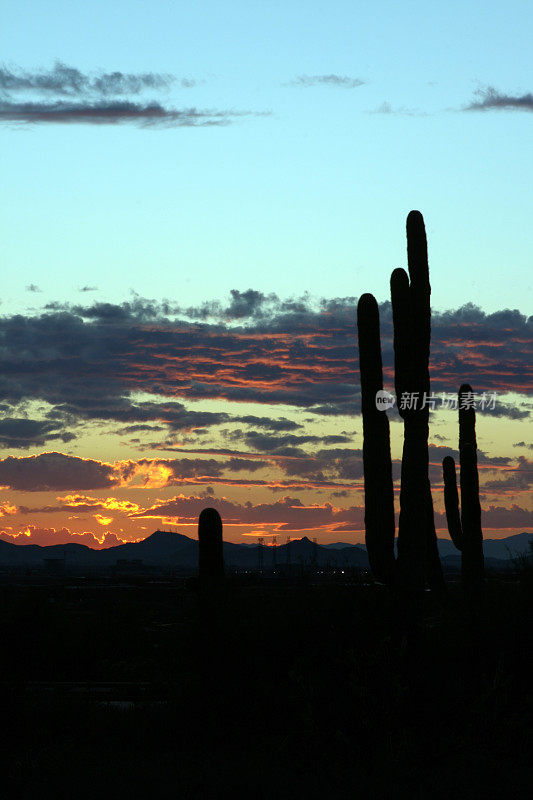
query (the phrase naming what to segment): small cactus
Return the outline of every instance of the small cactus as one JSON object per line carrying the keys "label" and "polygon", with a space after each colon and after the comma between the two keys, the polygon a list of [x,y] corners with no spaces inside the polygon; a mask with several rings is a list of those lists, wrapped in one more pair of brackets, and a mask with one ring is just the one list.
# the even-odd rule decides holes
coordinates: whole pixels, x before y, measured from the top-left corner
{"label": "small cactus", "polygon": [[214,508],[204,508],[200,514],[198,525],[199,557],[199,579],[201,585],[211,585],[222,581],[224,577],[222,522],[220,515]]}
{"label": "small cactus", "polygon": [[473,393],[470,385],[463,383],[458,392],[459,420],[459,447],[460,471],[461,513],[459,507],[455,462],[451,456],[445,457],[443,461],[444,500],[449,534],[454,544],[462,553],[461,566],[462,579],[465,590],[470,593],[475,593],[483,586],[484,577],[483,537],[481,523],[481,507],[479,499],[479,482],[477,464],[477,448],[475,424],[475,410],[472,403]]}

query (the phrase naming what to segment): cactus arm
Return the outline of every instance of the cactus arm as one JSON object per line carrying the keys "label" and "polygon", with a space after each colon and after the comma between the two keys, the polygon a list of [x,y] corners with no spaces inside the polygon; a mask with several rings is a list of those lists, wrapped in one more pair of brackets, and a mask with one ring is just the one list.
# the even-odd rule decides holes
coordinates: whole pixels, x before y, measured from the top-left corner
{"label": "cactus arm", "polygon": [[435,526],[434,515],[433,502],[431,494],[431,488],[428,480],[427,520],[426,521],[426,550],[425,565],[427,580],[430,587],[433,591],[441,595],[446,595],[446,585],[438,548],[438,543]]}
{"label": "cactus arm", "polygon": [[198,527],[199,553],[199,575],[200,583],[210,584],[223,579],[224,573],[222,522],[219,514],[214,508],[206,508],[200,513]]}
{"label": "cactus arm", "polygon": [[453,543],[458,550],[462,552],[463,544],[463,535],[460,516],[455,463],[451,456],[446,456],[443,460],[442,464],[444,489],[444,500],[448,531]]}
{"label": "cactus arm", "polygon": [[420,411],[401,408],[402,393],[414,391],[414,378],[411,294],[407,273],[402,269],[395,269],[391,276],[391,297],[393,317],[394,339],[395,387],[399,412],[404,421],[404,439],[401,470],[400,507],[398,539],[398,561],[402,583],[411,587],[416,585],[419,590],[423,589],[423,563],[425,555],[424,520],[422,519],[420,499],[423,488],[419,485],[419,453],[421,440],[416,423],[420,418]]}
{"label": "cactus arm", "polygon": [[404,418],[406,413],[400,406],[401,399],[404,392],[408,391],[411,383],[411,367],[410,358],[411,354],[410,341],[410,301],[409,278],[404,269],[398,268],[393,271],[390,282],[394,339],[393,337],[395,378],[395,389],[399,413]]}
{"label": "cactus arm", "polygon": [[[407,218],[407,248],[410,285],[412,324],[411,331],[416,332],[411,341],[415,380],[415,384],[411,391],[425,392],[429,393],[429,362],[431,325],[429,268],[428,263],[427,242],[423,217],[419,211],[411,211]],[[429,416],[428,409],[425,414]]]}
{"label": "cactus arm", "polygon": [[404,426],[404,440],[400,500],[401,507],[398,540],[398,556],[400,572],[405,583],[418,592],[423,591],[426,574],[432,586],[440,591],[445,587],[437,547],[428,470],[429,408],[421,405],[425,394],[429,395],[430,294],[429,273],[425,230],[422,215],[417,211],[411,211],[407,219],[407,247],[410,284],[407,291],[407,276],[403,270],[395,270],[391,278],[395,348],[395,361],[398,371],[396,382],[400,392],[407,391],[416,395],[417,409],[403,410]]}
{"label": "cactus arm", "polygon": [[377,580],[389,583],[394,582],[396,573],[394,550],[395,523],[389,424],[386,412],[376,409],[376,392],[383,389],[382,361],[380,339],[379,310],[375,298],[370,294],[363,294],[358,302],[357,317],[363,424],[363,454],[365,501],[365,536],[368,555],[372,571]]}
{"label": "cactus arm", "polygon": [[463,537],[462,560],[462,569],[463,581],[466,589],[475,591],[483,584],[484,574],[483,537],[481,523],[481,508],[479,498],[479,483],[477,463],[477,447],[475,425],[475,407],[463,408],[463,401],[468,395],[472,396],[472,388],[467,384],[463,384],[459,391],[459,443],[460,465],[461,517]]}
{"label": "cactus arm", "polygon": [[[409,213],[407,220],[407,244],[411,302],[412,324],[412,346],[414,359],[415,377],[413,390],[419,392],[420,401],[430,395],[430,375],[429,370],[431,327],[431,289],[429,275],[427,240],[423,215],[415,210]],[[429,405],[420,411],[420,429],[416,432],[420,439],[419,459],[424,465],[424,476],[426,499],[425,557],[427,578],[431,588],[441,593],[445,592],[445,582],[439,555],[434,519],[434,513],[429,474],[428,436],[429,432]]]}

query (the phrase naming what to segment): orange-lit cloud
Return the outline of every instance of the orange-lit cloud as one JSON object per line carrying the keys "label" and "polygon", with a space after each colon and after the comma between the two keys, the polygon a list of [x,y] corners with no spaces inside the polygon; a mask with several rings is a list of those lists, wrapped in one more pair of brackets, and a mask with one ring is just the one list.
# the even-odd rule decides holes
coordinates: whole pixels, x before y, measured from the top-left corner
{"label": "orange-lit cloud", "polygon": [[17,514],[18,508],[14,505],[8,501],[0,502],[0,517]]}
{"label": "orange-lit cloud", "polygon": [[100,549],[106,547],[110,547],[125,543],[125,541],[113,533],[106,532],[99,536],[92,531],[75,532],[65,527],[57,528],[51,527],[45,528],[33,525],[28,525],[15,533],[4,529],[0,529],[0,540],[18,544],[38,544],[44,546],[57,544],[62,545],[74,542],[86,545],[94,549]]}
{"label": "orange-lit cloud", "polygon": [[113,521],[113,518],[110,517],[106,517],[99,514],[94,514],[96,515],[92,515],[98,524],[106,527],[110,525]]}

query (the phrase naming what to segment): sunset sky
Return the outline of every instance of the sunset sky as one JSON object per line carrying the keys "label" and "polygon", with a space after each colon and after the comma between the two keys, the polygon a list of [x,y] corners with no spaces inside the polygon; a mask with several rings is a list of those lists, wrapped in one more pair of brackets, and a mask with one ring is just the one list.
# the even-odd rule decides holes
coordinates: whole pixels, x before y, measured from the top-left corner
{"label": "sunset sky", "polygon": [[[0,538],[25,544],[75,541],[99,547],[144,538],[162,525],[195,537],[198,514],[207,504],[221,511],[226,539],[244,542],[254,536],[315,537],[321,542],[363,542],[362,433],[355,320],[358,295],[371,291],[380,302],[386,385],[393,388],[389,277],[393,269],[406,263],[405,218],[413,207],[423,212],[428,235],[433,307],[431,377],[439,403],[431,416],[430,456],[438,535],[446,537],[440,465],[445,454],[457,457],[457,413],[439,405],[465,381],[495,399],[495,408],[477,412],[484,537],[495,538],[533,529],[531,484],[532,228],[532,4],[526,0],[433,3],[421,2],[210,2],[5,0],[0,11],[0,157],[4,201],[0,229],[2,281],[0,316]],[[390,413],[395,475],[398,479],[403,427],[396,411]]]}

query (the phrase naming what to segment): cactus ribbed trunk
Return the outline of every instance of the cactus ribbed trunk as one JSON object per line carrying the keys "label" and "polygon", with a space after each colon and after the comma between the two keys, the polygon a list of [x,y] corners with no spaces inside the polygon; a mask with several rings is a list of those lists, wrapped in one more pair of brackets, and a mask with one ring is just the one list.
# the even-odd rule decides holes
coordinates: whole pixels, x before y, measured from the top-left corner
{"label": "cactus ribbed trunk", "polygon": [[443,470],[444,494],[444,499],[448,530],[453,543],[458,550],[462,552],[463,546],[463,542],[462,529],[459,508],[459,500],[457,486],[456,470],[454,459],[450,456],[446,456],[442,462]]}
{"label": "cactus ribbed trunk", "polygon": [[[430,378],[429,373],[430,340],[431,330],[430,289],[426,234],[422,215],[417,211],[411,211],[407,219],[407,243],[409,279],[404,270],[396,269],[391,277],[391,295],[393,311],[396,389],[401,414],[404,421],[404,443],[402,463],[398,549],[400,571],[407,582],[418,590],[422,589],[426,580],[435,591],[444,591],[444,580],[438,552],[428,471],[429,467],[428,451]],[[405,393],[414,400],[412,407],[401,409],[401,400]]]}
{"label": "cactus ribbed trunk", "polygon": [[372,571],[377,580],[390,584],[395,580],[396,568],[394,553],[395,523],[389,424],[387,414],[376,408],[376,392],[383,390],[382,361],[380,339],[379,312],[377,302],[371,294],[363,294],[358,303],[357,317],[363,424],[363,451],[365,502],[365,522],[367,551]]}
{"label": "cactus ribbed trunk", "polygon": [[[429,395],[430,309],[430,291],[426,236],[422,214],[413,210],[407,218],[408,263],[409,277],[403,268],[394,270],[391,277],[391,292],[394,332],[395,387],[400,413],[404,422],[404,441],[402,458],[397,565],[393,563],[394,519],[388,419],[385,413],[376,408],[375,395],[382,387],[382,364],[379,337],[379,315],[376,300],[367,293],[360,298],[358,309],[358,323],[364,440],[363,453],[365,480],[365,521],[367,548],[372,569],[377,578],[388,582],[397,577],[400,588],[421,596],[427,579],[432,589],[441,592],[446,590],[438,553],[428,470]],[[414,397],[413,403],[401,408],[401,400]]]}
{"label": "cactus ribbed trunk", "polygon": [[467,384],[463,384],[459,391],[459,442],[460,464],[461,520],[463,535],[462,562],[462,576],[465,586],[476,592],[483,585],[484,573],[483,538],[481,524],[481,508],[479,498],[479,486],[477,462],[477,446],[475,426],[475,410],[473,405],[468,406],[468,399],[473,397],[472,388]]}
{"label": "cactus ribbed trunk", "polygon": [[199,553],[199,580],[202,585],[211,585],[221,582],[224,577],[222,522],[219,514],[214,508],[206,508],[200,513],[198,527]]}
{"label": "cactus ribbed trunk", "polygon": [[459,448],[460,470],[461,512],[459,514],[459,502],[454,458],[446,457],[443,461],[443,471],[445,506],[449,533],[454,544],[462,552],[461,569],[464,590],[471,594],[479,592],[484,582],[484,569],[483,538],[481,522],[481,507],[479,497],[479,483],[477,463],[477,446],[475,426],[475,411],[471,385],[463,384],[458,392],[459,420]]}

